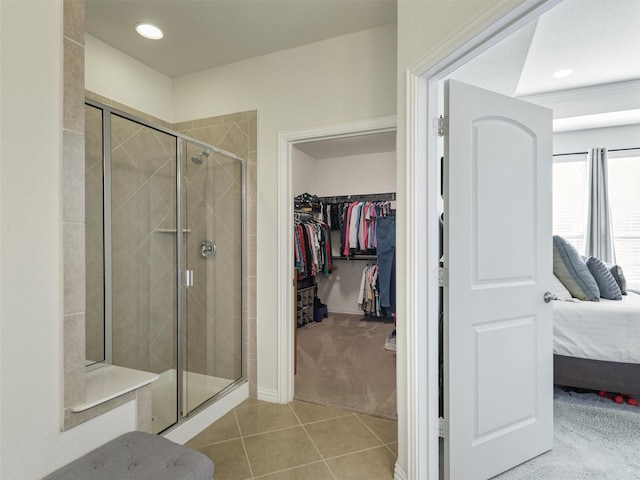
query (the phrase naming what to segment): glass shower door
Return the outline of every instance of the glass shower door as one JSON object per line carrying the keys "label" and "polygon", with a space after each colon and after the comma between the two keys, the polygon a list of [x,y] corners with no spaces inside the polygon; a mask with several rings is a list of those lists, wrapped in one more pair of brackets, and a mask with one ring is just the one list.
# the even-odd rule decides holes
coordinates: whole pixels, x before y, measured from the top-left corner
{"label": "glass shower door", "polygon": [[116,365],[159,374],[160,378],[152,384],[152,430],[156,434],[177,422],[177,360],[176,215],[176,184],[177,142],[176,137],[112,113],[105,134],[106,150],[111,152],[109,183],[105,186],[110,196],[110,219],[111,235],[105,238],[105,250],[111,259],[105,263],[107,278],[111,277],[111,299],[104,304],[111,309],[111,362]]}
{"label": "glass shower door", "polygon": [[182,207],[181,216],[184,230],[182,256],[185,273],[185,280],[181,298],[183,305],[182,363],[184,367],[182,414],[186,415],[223,390],[243,377],[242,355],[243,301],[242,295],[243,247],[243,163],[185,140],[181,164],[181,189]]}

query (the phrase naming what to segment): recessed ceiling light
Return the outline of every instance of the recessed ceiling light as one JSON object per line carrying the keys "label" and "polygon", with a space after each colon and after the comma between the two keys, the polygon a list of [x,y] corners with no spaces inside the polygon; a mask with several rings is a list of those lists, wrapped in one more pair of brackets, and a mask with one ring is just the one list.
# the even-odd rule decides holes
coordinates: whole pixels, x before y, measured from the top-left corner
{"label": "recessed ceiling light", "polygon": [[145,23],[140,23],[135,25],[135,29],[139,35],[149,39],[156,40],[163,38],[163,32],[157,27],[151,24]]}
{"label": "recessed ceiling light", "polygon": [[563,69],[555,72],[552,76],[555,78],[564,78],[570,76],[573,72],[573,70],[571,69]]}

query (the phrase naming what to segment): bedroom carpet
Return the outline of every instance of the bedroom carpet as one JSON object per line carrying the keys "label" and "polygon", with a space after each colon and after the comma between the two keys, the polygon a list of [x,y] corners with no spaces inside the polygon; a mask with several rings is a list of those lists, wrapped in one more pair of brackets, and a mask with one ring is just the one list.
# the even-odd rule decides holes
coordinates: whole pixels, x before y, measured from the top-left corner
{"label": "bedroom carpet", "polygon": [[396,399],[396,352],[384,351],[384,341],[394,328],[392,321],[381,321],[371,317],[332,313],[320,323],[313,323],[298,330],[297,361],[297,373],[295,377],[295,399],[390,419],[397,420]]}
{"label": "bedroom carpet", "polygon": [[554,391],[554,445],[552,450],[494,478],[501,480],[640,480],[640,408],[627,405],[619,405],[594,393],[577,393],[556,387]]}

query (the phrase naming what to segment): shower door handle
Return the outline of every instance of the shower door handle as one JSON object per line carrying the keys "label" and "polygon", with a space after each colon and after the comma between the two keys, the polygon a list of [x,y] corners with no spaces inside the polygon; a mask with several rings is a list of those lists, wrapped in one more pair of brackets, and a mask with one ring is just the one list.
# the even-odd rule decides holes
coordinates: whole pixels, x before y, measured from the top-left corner
{"label": "shower door handle", "polygon": [[193,270],[185,270],[185,272],[184,283],[185,287],[192,287],[194,284],[194,274]]}

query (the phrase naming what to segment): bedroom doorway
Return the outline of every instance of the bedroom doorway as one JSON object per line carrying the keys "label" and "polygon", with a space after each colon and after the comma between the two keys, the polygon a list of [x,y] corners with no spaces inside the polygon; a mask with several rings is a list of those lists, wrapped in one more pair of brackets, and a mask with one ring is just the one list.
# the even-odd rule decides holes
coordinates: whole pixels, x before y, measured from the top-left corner
{"label": "bedroom doorway", "polygon": [[[564,106],[558,99],[561,95],[555,92],[553,94],[537,92],[530,86],[523,90],[527,95],[517,93],[519,82],[526,82],[523,76],[527,69],[527,61],[531,58],[536,59],[536,52],[532,45],[545,43],[537,34],[542,27],[542,33],[548,32],[550,24],[554,25],[556,32],[561,21],[571,22],[571,10],[576,7],[576,1],[566,0],[558,6],[538,16],[530,22],[524,25],[510,36],[475,57],[445,78],[456,79],[514,97],[521,98],[532,103],[546,104],[556,111],[556,117],[568,117],[571,110],[564,98]],[[565,95],[578,99],[594,95],[594,90],[588,91],[590,87],[580,87],[580,91],[575,86]],[[528,47],[521,51],[521,57],[514,58],[515,45]],[[519,73],[509,77],[504,73],[515,65]],[[595,90],[602,100],[607,93],[601,88]],[[443,88],[439,89],[438,102],[441,106],[444,102],[442,94]],[[588,107],[582,106],[582,110],[574,105],[574,110],[583,113],[588,112]],[[569,83],[562,84],[560,90],[569,90]],[[585,13],[583,8],[580,12],[580,19],[585,21]],[[568,146],[571,141],[567,140],[561,143]],[[442,203],[439,203],[438,215],[441,211]],[[570,30],[568,24],[563,30]],[[579,6],[584,8],[584,2]],[[565,118],[565,123],[571,121]],[[574,146],[576,138],[572,139]],[[543,57],[536,60],[543,61]],[[614,2],[620,4],[626,2]]]}

